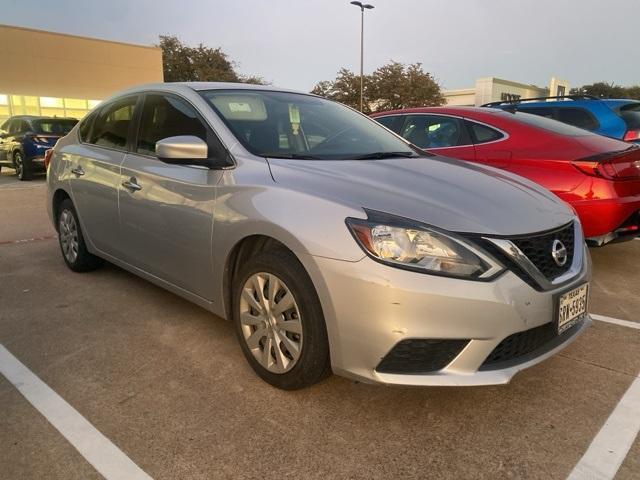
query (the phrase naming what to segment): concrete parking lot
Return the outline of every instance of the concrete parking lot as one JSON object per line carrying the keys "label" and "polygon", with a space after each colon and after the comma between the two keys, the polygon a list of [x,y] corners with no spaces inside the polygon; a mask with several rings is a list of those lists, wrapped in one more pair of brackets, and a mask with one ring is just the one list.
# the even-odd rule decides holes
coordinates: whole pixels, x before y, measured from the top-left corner
{"label": "concrete parking lot", "polygon": [[[522,478],[533,479],[566,478],[585,454],[640,371],[640,313],[640,240],[592,250],[595,271],[590,309],[593,313],[631,322],[627,325],[596,320],[583,336],[557,356],[517,375],[509,386],[473,388],[389,388],[359,384],[335,376],[305,391],[280,392],[258,379],[243,358],[230,324],[179,298],[112,265],[88,274],[74,274],[63,264],[54,231],[46,215],[44,178],[20,184],[6,168],[0,175],[0,343],[150,477],[160,479],[259,478]],[[93,466],[5,377],[0,376],[0,477],[8,479],[79,479],[102,478]],[[640,440],[636,438],[617,472],[617,479],[640,479]],[[632,403],[630,413],[638,415],[638,405]]]}

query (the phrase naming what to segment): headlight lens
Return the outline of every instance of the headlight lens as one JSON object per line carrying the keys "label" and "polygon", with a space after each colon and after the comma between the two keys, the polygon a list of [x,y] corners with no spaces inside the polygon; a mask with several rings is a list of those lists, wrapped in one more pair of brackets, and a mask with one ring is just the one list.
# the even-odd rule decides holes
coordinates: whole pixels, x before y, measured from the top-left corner
{"label": "headlight lens", "polygon": [[433,274],[472,279],[483,279],[492,277],[504,269],[497,262],[470,244],[441,232],[422,226],[391,225],[374,221],[349,218],[347,224],[363,249],[380,262]]}

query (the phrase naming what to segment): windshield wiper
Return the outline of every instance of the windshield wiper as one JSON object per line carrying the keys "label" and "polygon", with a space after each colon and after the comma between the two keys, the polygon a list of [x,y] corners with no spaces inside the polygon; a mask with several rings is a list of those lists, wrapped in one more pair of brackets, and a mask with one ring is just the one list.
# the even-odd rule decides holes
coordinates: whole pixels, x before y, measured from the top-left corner
{"label": "windshield wiper", "polygon": [[321,160],[322,158],[316,156],[304,154],[288,153],[270,153],[262,153],[261,156],[271,158],[293,159],[314,160]]}
{"label": "windshield wiper", "polygon": [[395,152],[374,152],[366,154],[350,157],[347,159],[358,160],[376,159],[397,158],[395,157],[411,158],[420,156],[416,152],[406,151],[397,151]]}

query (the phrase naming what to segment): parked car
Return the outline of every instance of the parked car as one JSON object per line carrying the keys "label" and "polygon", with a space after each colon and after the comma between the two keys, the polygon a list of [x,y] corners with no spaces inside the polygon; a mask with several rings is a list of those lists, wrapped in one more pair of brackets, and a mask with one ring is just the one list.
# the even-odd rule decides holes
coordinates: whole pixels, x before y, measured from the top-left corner
{"label": "parked car", "polygon": [[30,180],[34,173],[45,171],[44,158],[46,150],[54,146],[57,140],[68,133],[77,124],[78,120],[69,118],[29,116],[23,115],[9,118],[0,127],[0,170],[4,165],[15,169],[16,173],[20,180]]}
{"label": "parked car", "polygon": [[63,259],[74,272],[95,269],[106,259],[233,322],[245,358],[260,377],[276,387],[294,390],[317,382],[331,371],[366,382],[411,385],[477,385],[507,383],[516,372],[551,356],[576,337],[591,322],[586,310],[590,264],[579,221],[572,210],[556,197],[534,183],[505,172],[426,154],[365,116],[345,106],[312,95],[243,84],[156,84],[130,89],[105,101],[55,146],[48,172],[48,211],[58,232]]}
{"label": "parked car", "polygon": [[438,154],[499,168],[528,178],[548,189],[573,207],[580,217],[587,240],[591,245],[600,246],[611,242],[631,239],[638,235],[640,228],[640,147],[592,133],[557,121],[526,113],[484,108],[460,107],[433,107],[384,112],[373,115],[375,119],[419,147]]}
{"label": "parked car", "polygon": [[628,99],[601,99],[596,97],[583,95],[571,95],[556,97],[542,97],[501,102],[492,102],[482,106],[500,108],[505,110],[520,111],[553,119],[606,136],[630,142],[640,142],[640,101]]}

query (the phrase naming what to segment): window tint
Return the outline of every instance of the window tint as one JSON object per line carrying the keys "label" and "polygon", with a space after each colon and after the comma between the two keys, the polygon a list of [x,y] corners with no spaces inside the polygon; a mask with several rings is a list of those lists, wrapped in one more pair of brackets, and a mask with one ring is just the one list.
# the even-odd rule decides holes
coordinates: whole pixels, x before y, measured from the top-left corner
{"label": "window tint", "polygon": [[542,117],[519,111],[515,113],[505,112],[501,112],[502,115],[508,115],[517,120],[533,127],[540,128],[557,134],[569,136],[582,136],[595,135],[585,130],[578,128],[568,124],[551,119]]}
{"label": "window tint", "polygon": [[485,143],[498,140],[504,137],[502,133],[496,130],[485,125],[480,124],[473,122],[468,122],[471,128],[474,139],[474,143],[478,144]]}
{"label": "window tint", "polygon": [[81,141],[88,141],[91,128],[93,122],[97,114],[94,112],[84,119],[83,119],[81,124],[79,128],[79,135]]}
{"label": "window tint", "polygon": [[0,131],[8,131],[10,121],[8,120],[7,119],[0,127]]}
{"label": "window tint", "polygon": [[10,124],[8,131],[9,133],[14,134],[23,133],[29,130],[29,126],[27,122],[18,119],[14,119]]}
{"label": "window tint", "polygon": [[518,107],[518,110],[524,112],[551,119],[553,119],[553,109],[545,107]]}
{"label": "window tint", "polygon": [[557,111],[559,121],[581,128],[589,130],[596,130],[599,126],[597,120],[587,111],[581,108],[559,107]]}
{"label": "window tint", "polygon": [[632,130],[636,130],[640,129],[640,103],[632,103],[626,105],[622,107],[620,113],[626,124],[628,129]]}
{"label": "window tint", "polygon": [[32,122],[37,133],[63,135],[68,134],[71,129],[77,124],[78,120],[66,119],[47,119],[45,120],[36,120]]}
{"label": "window tint", "polygon": [[409,141],[418,147],[426,149],[458,146],[469,144],[464,125],[462,121],[456,118],[432,115],[416,115],[409,116],[402,131],[402,136]]}
{"label": "window tint", "polygon": [[376,117],[375,120],[396,133],[399,133],[402,128],[404,121],[406,117],[403,115],[393,115],[389,116],[381,117]]}
{"label": "window tint", "polygon": [[175,97],[156,94],[148,94],[145,98],[139,131],[136,152],[147,155],[155,155],[155,145],[157,141],[169,137],[185,135],[193,135],[207,142],[207,130],[193,107],[186,102]]}
{"label": "window tint", "polygon": [[134,108],[137,101],[137,97],[129,97],[107,105],[100,110],[95,119],[89,142],[96,145],[123,150],[126,148],[129,129],[133,116]]}

